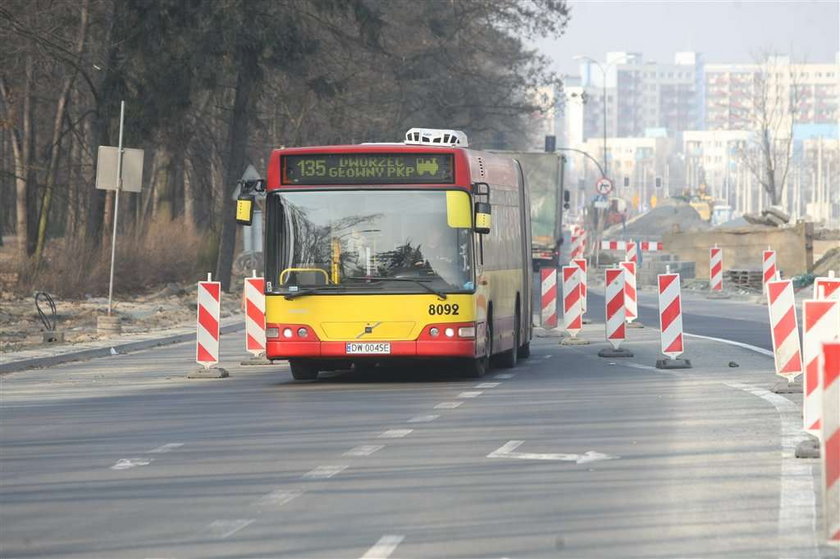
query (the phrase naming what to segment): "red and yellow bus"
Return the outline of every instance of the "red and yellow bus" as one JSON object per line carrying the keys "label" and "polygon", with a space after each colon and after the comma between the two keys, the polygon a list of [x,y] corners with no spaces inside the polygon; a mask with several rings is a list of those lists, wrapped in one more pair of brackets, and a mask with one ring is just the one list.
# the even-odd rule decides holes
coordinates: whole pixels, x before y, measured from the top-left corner
{"label": "red and yellow bus", "polygon": [[327,146],[278,149],[271,154],[266,183],[266,219],[265,270],[267,358],[288,360],[295,380],[313,380],[322,371],[410,361],[444,361],[457,367],[464,376],[482,377],[489,368],[491,356],[502,367],[514,367],[519,357],[528,357],[531,337],[530,215],[528,193],[521,168],[515,159],[468,149],[466,136],[461,131],[413,129],[407,133],[405,143]]}

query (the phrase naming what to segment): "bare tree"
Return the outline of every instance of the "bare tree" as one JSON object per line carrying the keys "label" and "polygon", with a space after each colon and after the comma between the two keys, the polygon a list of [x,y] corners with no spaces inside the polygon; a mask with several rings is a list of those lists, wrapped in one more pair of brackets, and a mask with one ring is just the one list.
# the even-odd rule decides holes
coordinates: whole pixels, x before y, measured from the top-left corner
{"label": "bare tree", "polygon": [[745,143],[740,152],[740,157],[770,199],[771,204],[778,205],[784,200],[784,191],[793,156],[792,149],[794,124],[796,120],[797,108],[800,95],[795,67],[787,57],[781,57],[765,53],[762,62],[758,64],[753,79],[751,95],[750,120],[753,134],[751,140]]}

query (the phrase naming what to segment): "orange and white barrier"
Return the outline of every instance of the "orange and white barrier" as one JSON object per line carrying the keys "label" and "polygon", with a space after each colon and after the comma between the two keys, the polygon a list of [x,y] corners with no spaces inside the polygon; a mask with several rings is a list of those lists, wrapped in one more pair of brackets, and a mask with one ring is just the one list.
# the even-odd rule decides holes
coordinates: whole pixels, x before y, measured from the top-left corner
{"label": "orange and white barrier", "polygon": [[764,251],[763,252],[762,261],[763,283],[763,292],[767,293],[767,284],[771,281],[777,279],[776,256],[776,252],[769,249]]}
{"label": "orange and white barrier", "polygon": [[638,265],[638,257],[639,259],[638,251],[638,247],[635,241],[628,241],[626,244],[625,261],[632,262]]}
{"label": "orange and white barrier", "polygon": [[803,379],[803,414],[804,430],[816,437],[820,437],[820,419],[822,403],[822,394],[819,373],[819,360],[821,356],[823,343],[833,341],[840,335],[840,301],[830,300],[808,300],[803,302],[803,337],[802,346],[805,371]]}
{"label": "orange and white barrier", "polygon": [[625,300],[625,274],[623,269],[619,268],[605,270],[606,275],[605,298],[605,306],[606,318],[605,323],[607,340],[612,346],[614,350],[618,350],[621,344],[626,338],[625,317],[626,319]]}
{"label": "orange and white barrier", "polygon": [[197,297],[198,308],[197,313],[197,329],[196,362],[208,369],[219,362],[220,312],[220,297],[221,289],[220,282],[212,281],[209,273],[208,280],[198,282]]}
{"label": "orange and white barrier", "polygon": [[625,287],[624,291],[625,297],[626,321],[631,322],[638,317],[637,295],[636,282],[636,263],[624,261],[618,264],[625,273]]}
{"label": "orange and white barrier", "polygon": [[663,246],[662,242],[652,241],[642,241],[638,243],[638,248],[643,252],[657,252],[663,250]]}
{"label": "orange and white barrier", "polygon": [[822,422],[821,453],[823,480],[822,496],[825,536],[829,544],[840,547],[840,341],[822,344],[821,370],[823,407]]}
{"label": "orange and white barrier", "polygon": [[556,328],[557,324],[557,272],[556,268],[544,267],[540,268],[541,286],[541,323],[543,328],[548,329]]}
{"label": "orange and white barrier", "polygon": [[795,308],[794,292],[791,280],[774,280],[767,283],[767,290],[771,332],[775,361],[776,374],[788,379],[789,382],[793,382],[794,377],[802,373],[801,355],[800,344]]}
{"label": "orange and white barrier", "polygon": [[827,277],[816,278],[814,282],[814,299],[833,299],[840,300],[840,278],[835,278],[833,272]]}
{"label": "orange and white barrier", "polygon": [[716,246],[710,249],[710,287],[711,291],[722,291],[723,281],[723,250]]}
{"label": "orange and white barrier", "polygon": [[580,279],[580,269],[576,266],[566,266],[562,268],[563,282],[563,300],[564,328],[572,337],[576,337],[582,328],[581,290]]}
{"label": "orange and white barrier", "polygon": [[680,282],[679,274],[674,273],[658,274],[658,290],[661,348],[661,352],[670,358],[675,359],[684,352],[684,342],[682,316]]}
{"label": "orange and white barrier", "polygon": [[627,245],[627,241],[601,241],[601,250],[610,251],[626,251]]}
{"label": "orange and white barrier", "polygon": [[266,338],[265,329],[265,308],[264,277],[244,278],[245,312],[246,351],[252,353],[255,357],[265,353]]}
{"label": "orange and white barrier", "polygon": [[587,260],[584,258],[577,258],[572,261],[572,265],[577,265],[580,270],[581,295],[581,312],[583,316],[587,311]]}

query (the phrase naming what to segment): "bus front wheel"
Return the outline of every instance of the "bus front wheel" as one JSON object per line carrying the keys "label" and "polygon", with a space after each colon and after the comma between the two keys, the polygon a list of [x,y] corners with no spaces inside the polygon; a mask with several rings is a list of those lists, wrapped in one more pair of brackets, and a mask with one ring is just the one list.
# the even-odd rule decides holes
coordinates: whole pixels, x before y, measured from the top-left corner
{"label": "bus front wheel", "polygon": [[488,315],[487,324],[485,328],[485,355],[479,358],[471,360],[467,363],[465,371],[465,376],[469,378],[482,378],[486,374],[490,367],[490,357],[492,354],[492,332],[491,321],[492,315]]}
{"label": "bus front wheel", "polygon": [[295,359],[289,361],[290,368],[293,379],[298,380],[315,380],[318,375],[318,369],[314,365],[314,364],[306,360],[299,360]]}

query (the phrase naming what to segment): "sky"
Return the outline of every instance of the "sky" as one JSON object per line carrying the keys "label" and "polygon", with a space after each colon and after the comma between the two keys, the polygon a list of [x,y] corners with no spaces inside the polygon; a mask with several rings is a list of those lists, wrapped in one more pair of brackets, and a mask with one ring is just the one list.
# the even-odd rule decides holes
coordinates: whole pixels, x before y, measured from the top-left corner
{"label": "sky", "polygon": [[539,50],[553,60],[552,68],[560,74],[575,75],[579,74],[579,63],[571,58],[576,55],[584,55],[603,61],[607,51],[641,52],[645,61],[672,63],[675,51],[694,51],[702,53],[706,63],[753,63],[758,53],[769,51],[791,55],[796,61],[833,63],[840,48],[840,0],[749,1],[739,0],[696,1],[678,0],[664,1],[568,0],[572,16],[565,33],[558,39],[543,39],[534,43]]}

